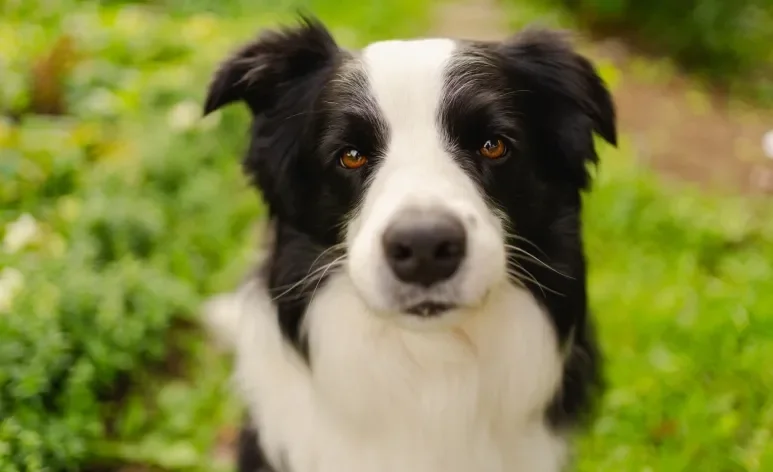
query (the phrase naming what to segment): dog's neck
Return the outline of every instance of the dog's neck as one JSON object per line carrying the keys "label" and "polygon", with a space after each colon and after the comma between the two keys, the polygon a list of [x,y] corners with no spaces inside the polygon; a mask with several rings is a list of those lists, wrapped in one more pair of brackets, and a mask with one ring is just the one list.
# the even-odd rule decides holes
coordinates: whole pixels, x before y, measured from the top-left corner
{"label": "dog's neck", "polygon": [[[371,312],[357,296],[345,274],[335,274],[315,296],[305,314],[304,326],[309,336],[310,357],[308,365],[283,339],[275,321],[275,307],[260,286],[245,292],[237,348],[237,379],[244,392],[269,456],[291,449],[301,456],[287,458],[301,470],[416,471],[557,471],[563,456],[564,440],[550,432],[543,415],[558,386],[562,366],[559,346],[545,314],[527,291],[509,285],[492,294],[481,308],[460,314],[459,322],[446,329],[414,330]],[[311,469],[313,463],[323,464],[317,469]]]}

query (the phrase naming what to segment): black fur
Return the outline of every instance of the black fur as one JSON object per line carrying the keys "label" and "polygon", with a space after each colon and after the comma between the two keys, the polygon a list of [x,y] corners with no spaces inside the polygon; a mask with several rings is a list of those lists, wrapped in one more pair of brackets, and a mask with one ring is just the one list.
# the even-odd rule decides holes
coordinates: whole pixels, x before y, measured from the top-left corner
{"label": "black fur", "polygon": [[[549,417],[555,426],[571,425],[590,409],[593,391],[601,388],[600,364],[591,321],[587,316],[586,267],[582,241],[580,192],[591,184],[587,166],[598,161],[593,140],[594,131],[611,144],[616,144],[615,112],[611,96],[588,60],[574,52],[562,34],[532,29],[501,43],[477,43],[461,54],[475,56],[473,61],[461,61],[449,74],[447,95],[455,97],[443,111],[442,120],[452,137],[456,137],[455,154],[481,186],[494,205],[505,212],[512,224],[509,244],[518,248],[510,253],[509,268],[522,274],[521,280],[535,297],[546,306],[561,343],[569,351],[561,391],[550,408]],[[508,158],[490,163],[474,155],[480,143],[493,135],[501,136],[513,150]],[[461,88],[460,78],[477,86]]]}
{"label": "black fur", "polygon": [[253,425],[249,415],[245,415],[240,432],[238,440],[238,447],[236,461],[237,470],[241,472],[275,472],[269,465],[268,461],[260,445],[258,432]]}
{"label": "black fur", "polygon": [[[509,256],[510,267],[524,275],[520,280],[546,308],[567,355],[562,388],[546,414],[556,428],[575,425],[592,404],[594,389],[600,387],[599,360],[592,324],[587,315],[586,269],[581,232],[581,192],[591,184],[587,165],[597,162],[593,132],[612,144],[616,143],[615,113],[611,97],[589,61],[573,51],[567,41],[557,33],[535,30],[522,33],[500,43],[469,43],[458,54],[475,56],[476,62],[459,61],[459,69],[449,72],[446,93],[456,99],[448,101],[439,118],[454,141],[451,151],[496,207],[510,216],[512,237],[506,242],[517,248]],[[245,170],[262,194],[275,225],[275,246],[264,272],[270,291],[277,299],[279,321],[285,338],[312,363],[299,329],[311,294],[325,279],[294,287],[300,279],[340,254],[336,247],[341,241],[341,225],[364,191],[370,170],[346,172],[337,165],[336,156],[349,145],[366,153],[376,165],[390,134],[387,124],[360,105],[368,96],[332,80],[351,55],[338,47],[323,26],[314,20],[304,19],[300,26],[265,34],[238,52],[221,67],[211,85],[205,108],[206,114],[234,101],[243,100],[253,112],[251,144],[244,161]],[[502,137],[512,148],[509,157],[497,162],[483,162],[475,152],[482,140],[493,135]],[[243,443],[240,470],[245,471],[267,466],[260,450]],[[257,433],[245,430],[246,443],[257,443]],[[476,86],[460,88],[459,78],[477,82]],[[348,70],[350,84],[365,79]]]}
{"label": "black fur", "polygon": [[[253,117],[250,147],[243,162],[245,170],[261,193],[268,207],[270,218],[276,222],[276,239],[283,242],[272,253],[267,274],[269,291],[277,298],[279,321],[283,334],[305,356],[307,345],[300,332],[300,324],[310,294],[305,286],[292,287],[311,271],[313,263],[317,268],[338,254],[330,250],[324,258],[319,257],[322,252],[339,242],[339,224],[363,189],[364,173],[346,173],[337,165],[336,156],[340,148],[348,144],[371,147],[374,153],[380,141],[377,127],[362,124],[368,117],[348,116],[342,107],[331,107],[330,103],[345,103],[346,93],[330,86],[330,80],[348,54],[337,46],[323,25],[313,19],[303,18],[299,26],[265,33],[254,42],[242,48],[222,65],[211,84],[205,107],[205,115],[236,100],[242,100],[250,107]],[[357,142],[346,143],[347,136]]]}

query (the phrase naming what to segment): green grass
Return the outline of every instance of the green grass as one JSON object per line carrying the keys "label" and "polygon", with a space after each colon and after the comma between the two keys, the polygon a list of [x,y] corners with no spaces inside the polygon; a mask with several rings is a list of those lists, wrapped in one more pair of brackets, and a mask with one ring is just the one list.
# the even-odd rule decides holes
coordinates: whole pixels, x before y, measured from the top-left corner
{"label": "green grass", "polygon": [[[32,230],[21,247],[0,247],[0,472],[52,470],[116,470],[120,464],[141,464],[151,470],[205,471],[227,468],[215,447],[231,434],[241,410],[228,391],[227,362],[206,343],[194,325],[200,303],[206,295],[231,288],[251,263],[255,223],[262,209],[238,170],[248,115],[236,106],[203,121],[197,117],[209,75],[223,56],[262,27],[289,19],[291,10],[299,5],[320,15],[344,44],[356,45],[374,38],[419,34],[425,24],[427,3],[404,0],[389,3],[316,0],[303,3],[235,2],[169,0],[152,3],[72,1],[0,2],[0,111],[23,117],[19,122],[0,116],[0,240],[12,243],[19,228]],[[588,200],[585,231],[591,270],[592,309],[597,317],[610,386],[598,423],[581,441],[580,471],[773,471],[773,266],[773,206],[768,202],[706,194],[688,188],[667,186],[636,164],[630,147],[615,151],[605,147],[597,185]],[[29,72],[34,60],[50,50],[60,32],[73,35],[78,59],[63,81],[68,114],[54,118],[20,113],[31,103]],[[566,20],[534,11],[548,23]],[[605,65],[601,71],[610,78],[619,71]]]}
{"label": "green grass", "polygon": [[591,268],[590,286],[592,308],[598,320],[601,341],[607,356],[606,373],[610,387],[600,419],[582,445],[581,471],[773,471],[773,368],[773,266],[773,207],[767,202],[732,197],[703,195],[693,189],[667,186],[633,163],[626,149],[619,153],[606,152],[597,188],[588,200],[586,236]]}

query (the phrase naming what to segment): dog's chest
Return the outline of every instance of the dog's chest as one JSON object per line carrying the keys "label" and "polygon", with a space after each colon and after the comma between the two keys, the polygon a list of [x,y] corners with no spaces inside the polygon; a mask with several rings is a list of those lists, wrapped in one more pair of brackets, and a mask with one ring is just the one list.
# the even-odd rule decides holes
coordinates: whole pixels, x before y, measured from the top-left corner
{"label": "dog's chest", "polygon": [[262,317],[252,329],[261,340],[241,343],[238,374],[269,457],[287,464],[292,472],[415,472],[558,472],[565,456],[564,441],[545,426],[541,412],[554,393],[560,374],[560,360],[553,332],[540,309],[530,296],[512,287],[489,303],[485,313],[473,313],[456,328],[442,331],[413,331],[398,327],[367,312],[343,280],[334,280],[319,294],[307,313],[307,327],[311,344],[311,370],[300,364],[282,343],[270,317]]}

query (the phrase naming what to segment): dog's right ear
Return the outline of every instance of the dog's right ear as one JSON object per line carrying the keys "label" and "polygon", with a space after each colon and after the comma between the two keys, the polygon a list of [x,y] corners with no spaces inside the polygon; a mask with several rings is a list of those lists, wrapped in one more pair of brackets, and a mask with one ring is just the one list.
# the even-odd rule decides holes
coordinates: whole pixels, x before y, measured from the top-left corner
{"label": "dog's right ear", "polygon": [[337,45],[327,29],[317,20],[307,17],[301,17],[300,25],[263,33],[257,40],[243,47],[222,64],[211,82],[204,107],[204,116],[233,102],[243,100],[256,115],[272,105],[274,101],[288,85],[328,65],[334,61],[339,50]]}
{"label": "dog's right ear", "polygon": [[520,110],[526,117],[523,123],[529,134],[531,143],[543,169],[554,176],[559,175],[574,183],[580,188],[587,188],[591,180],[585,164],[598,162],[593,136],[594,132],[614,146],[617,141],[616,113],[612,95],[592,63],[573,48],[565,34],[558,31],[532,28],[521,32],[500,44],[500,53],[504,61],[504,66],[513,88],[518,91],[514,96]]}

